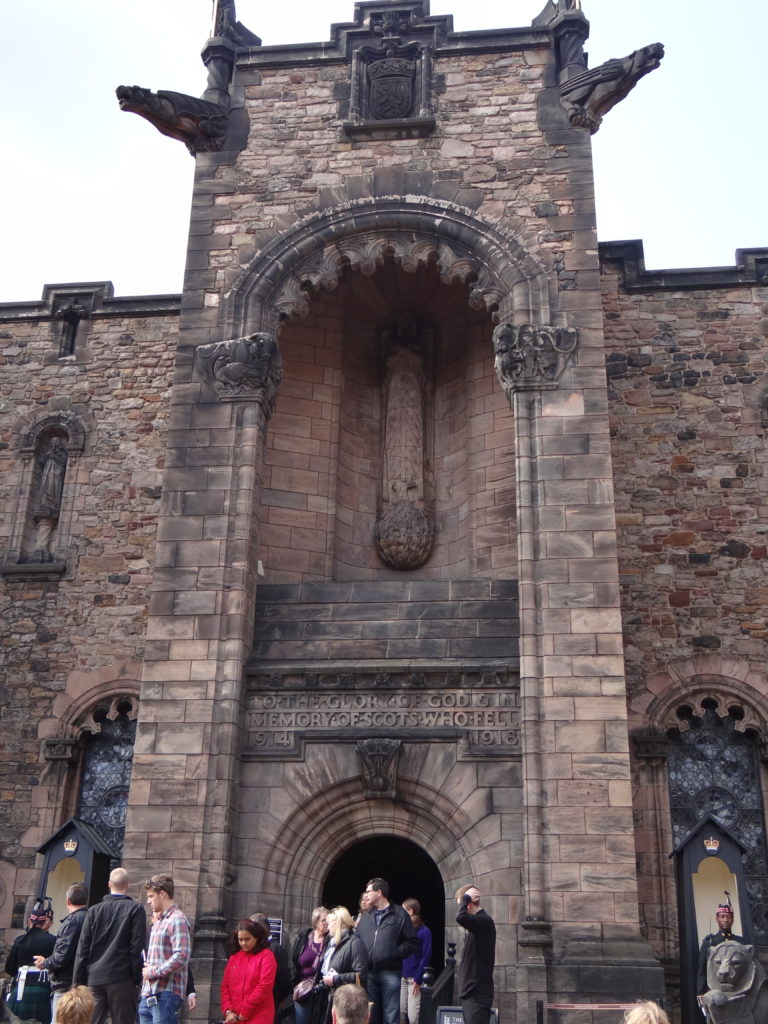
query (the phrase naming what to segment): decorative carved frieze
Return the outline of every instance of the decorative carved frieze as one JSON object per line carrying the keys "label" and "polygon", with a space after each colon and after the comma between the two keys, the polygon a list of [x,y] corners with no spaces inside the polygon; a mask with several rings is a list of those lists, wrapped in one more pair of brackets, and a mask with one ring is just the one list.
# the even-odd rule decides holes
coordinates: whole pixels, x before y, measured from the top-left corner
{"label": "decorative carved frieze", "polygon": [[519,326],[509,323],[502,323],[494,329],[493,339],[495,358],[495,367],[498,378],[507,395],[519,390],[543,389],[554,387],[562,374],[568,359],[576,349],[579,334],[575,328],[560,328],[523,324]]}
{"label": "decorative carved frieze", "polygon": [[363,784],[363,794],[366,799],[395,799],[397,784],[397,766],[403,743],[395,739],[374,737],[358,741],[356,745],[356,750],[360,761]]}
{"label": "decorative carved frieze", "polygon": [[196,360],[199,371],[221,399],[231,401],[242,400],[257,401],[262,405],[267,416],[271,415],[282,378],[282,361],[276,338],[271,333],[254,333],[249,336],[199,347],[196,351]]}

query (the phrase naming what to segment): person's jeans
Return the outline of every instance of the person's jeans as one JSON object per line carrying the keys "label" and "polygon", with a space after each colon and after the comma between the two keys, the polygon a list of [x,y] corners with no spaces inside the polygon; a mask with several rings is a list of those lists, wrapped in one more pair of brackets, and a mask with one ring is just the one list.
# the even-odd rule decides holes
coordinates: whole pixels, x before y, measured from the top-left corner
{"label": "person's jeans", "polygon": [[399,970],[383,970],[369,973],[367,986],[368,994],[373,1004],[370,1024],[399,1024],[401,975]]}
{"label": "person's jeans", "polygon": [[139,1016],[140,1024],[177,1024],[179,1011],[183,1001],[180,996],[168,991],[161,991],[155,994],[157,1001],[155,1005],[147,1005],[147,996],[142,996],[139,1005]]}
{"label": "person's jeans", "polygon": [[314,996],[300,1003],[293,1001],[294,1015],[294,1020],[295,1024],[311,1024],[312,1016],[312,1009]]}

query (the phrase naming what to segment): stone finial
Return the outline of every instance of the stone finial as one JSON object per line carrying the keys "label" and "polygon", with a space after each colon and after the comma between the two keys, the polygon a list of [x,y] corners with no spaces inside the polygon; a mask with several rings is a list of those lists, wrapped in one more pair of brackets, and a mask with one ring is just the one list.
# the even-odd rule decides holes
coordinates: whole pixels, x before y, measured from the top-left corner
{"label": "stone finial", "polygon": [[655,43],[632,52],[624,58],[608,60],[596,68],[572,76],[560,82],[561,101],[573,126],[587,128],[593,134],[597,131],[605,114],[627,96],[641,78],[658,67],[664,55],[663,44]]}
{"label": "stone finial", "polygon": [[384,738],[370,738],[356,742],[356,750],[360,759],[365,799],[395,799],[397,779],[397,764],[403,744],[400,740]]}
{"label": "stone finial", "polygon": [[249,336],[199,347],[196,351],[196,361],[202,377],[211,385],[222,400],[248,400],[262,403],[267,416],[271,415],[282,378],[282,362],[276,338],[271,333],[254,333]]}
{"label": "stone finial", "polygon": [[519,390],[553,387],[561,375],[569,357],[576,349],[579,334],[575,328],[558,328],[525,324],[518,327],[509,323],[497,325],[493,335],[496,374],[506,394]]}

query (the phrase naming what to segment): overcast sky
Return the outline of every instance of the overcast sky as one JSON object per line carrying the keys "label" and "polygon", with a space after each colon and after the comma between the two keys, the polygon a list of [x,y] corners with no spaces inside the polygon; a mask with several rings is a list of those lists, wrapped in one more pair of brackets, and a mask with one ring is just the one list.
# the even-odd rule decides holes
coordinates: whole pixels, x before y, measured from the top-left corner
{"label": "overcast sky", "polygon": [[[165,138],[140,117],[120,111],[113,91],[119,83],[201,95],[206,72],[198,56],[211,30],[211,0],[4,0],[0,5],[0,28],[3,38],[0,185],[1,266],[0,302],[39,299],[44,283],[112,280],[118,295],[181,291],[194,160],[181,143]],[[766,137],[768,3],[762,0],[582,0],[592,30],[587,46],[591,67],[652,42],[663,42],[667,52],[660,69],[641,80],[630,96],[609,113],[594,140],[599,239],[643,238],[647,267],[731,265],[736,248],[768,247],[768,214],[764,195],[768,148]],[[238,19],[269,44],[326,40],[331,22],[352,21],[354,0],[237,0]],[[431,0],[431,14],[453,14],[456,31],[529,25],[545,0]]]}

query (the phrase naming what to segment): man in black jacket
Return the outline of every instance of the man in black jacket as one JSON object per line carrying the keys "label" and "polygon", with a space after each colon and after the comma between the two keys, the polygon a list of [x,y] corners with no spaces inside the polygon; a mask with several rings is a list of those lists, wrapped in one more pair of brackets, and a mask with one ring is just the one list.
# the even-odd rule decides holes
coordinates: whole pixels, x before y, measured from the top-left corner
{"label": "man in black jacket", "polygon": [[145,945],[147,922],[144,908],[127,894],[129,878],[124,868],[116,868],[110,873],[109,882],[110,893],[88,911],[82,930],[75,960],[72,985],[86,984],[90,987],[96,1003],[92,1024],[105,1024],[108,1014],[113,1024],[135,1024],[138,1001],[138,987],[142,978],[142,951]]}
{"label": "man in black jacket", "polygon": [[466,932],[461,960],[457,973],[458,993],[463,1012],[465,1024],[489,1024],[494,992],[493,973],[495,962],[496,929],[494,921],[480,906],[480,892],[475,884],[462,886],[455,894],[459,909],[455,920]]}
{"label": "man in black jacket", "polygon": [[87,911],[88,895],[87,886],[80,881],[69,886],[65,896],[68,915],[62,919],[62,927],[57,937],[52,953],[48,957],[34,956],[35,966],[39,969],[48,971],[51,991],[52,1020],[55,1020],[57,1002],[62,994],[71,988],[75,958],[79,939]]}
{"label": "man in black jacket", "polygon": [[389,889],[388,883],[383,878],[373,878],[367,884],[365,893],[368,897],[368,910],[361,915],[355,930],[367,949],[370,968],[368,976],[368,993],[373,1004],[370,1024],[399,1024],[402,961],[419,950],[419,941],[409,916],[403,908],[388,901]]}

